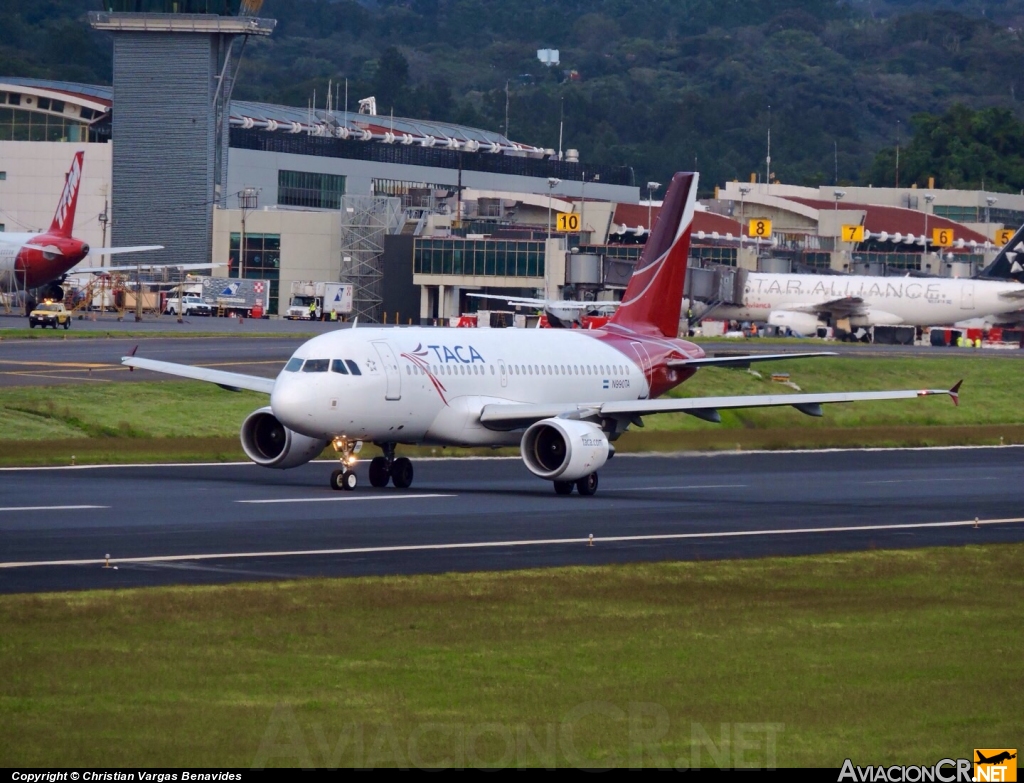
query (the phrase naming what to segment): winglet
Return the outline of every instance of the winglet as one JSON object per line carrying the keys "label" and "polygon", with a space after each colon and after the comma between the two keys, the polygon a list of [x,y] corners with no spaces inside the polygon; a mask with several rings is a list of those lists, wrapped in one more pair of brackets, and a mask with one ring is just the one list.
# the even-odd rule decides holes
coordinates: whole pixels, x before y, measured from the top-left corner
{"label": "winglet", "polygon": [[959,402],[959,390],[963,382],[963,379],[961,379],[949,390],[949,394],[953,401],[955,406],[958,406]]}
{"label": "winglet", "polygon": [[[133,357],[135,356],[139,346],[137,343],[130,352],[127,356]],[[129,366],[129,371],[132,372],[134,371],[134,366]]]}

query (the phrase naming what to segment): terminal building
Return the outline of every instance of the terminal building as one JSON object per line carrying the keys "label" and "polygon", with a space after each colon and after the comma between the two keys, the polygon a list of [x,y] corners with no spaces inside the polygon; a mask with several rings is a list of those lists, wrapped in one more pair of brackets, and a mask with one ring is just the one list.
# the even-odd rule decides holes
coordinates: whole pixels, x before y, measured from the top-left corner
{"label": "terminal building", "polygon": [[[0,77],[0,231],[42,230],[50,223],[74,151],[86,150],[75,233],[92,246],[162,244],[167,250],[119,261],[165,264],[212,263],[215,275],[269,280],[272,314],[283,312],[292,281],[350,281],[355,287],[355,314],[368,321],[432,323],[478,309],[470,291],[549,297],[612,300],[619,297],[659,211],[659,183],[636,183],[632,168],[593,166],[571,148],[564,155],[483,129],[378,114],[372,96],[339,107],[340,95],[300,108],[233,100],[232,89],[245,36],[272,34],[275,21],[256,18],[253,0],[108,0],[106,11],[91,14],[90,23],[114,36],[114,87]],[[995,252],[999,230],[1024,224],[1024,195],[931,189],[814,188],[729,182],[699,209],[695,221],[690,264],[754,270],[966,275],[975,272]],[[864,226],[863,241],[843,242],[843,225]],[[576,215],[576,231],[558,231],[557,215]],[[750,237],[751,220],[771,221],[768,235]],[[953,243],[939,246],[931,239],[935,228],[949,229]]]}

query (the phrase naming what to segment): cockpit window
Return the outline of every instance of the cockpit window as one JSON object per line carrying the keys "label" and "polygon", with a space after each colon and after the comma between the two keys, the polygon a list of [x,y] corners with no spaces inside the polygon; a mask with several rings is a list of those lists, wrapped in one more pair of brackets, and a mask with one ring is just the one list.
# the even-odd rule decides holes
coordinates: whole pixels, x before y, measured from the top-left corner
{"label": "cockpit window", "polygon": [[331,368],[333,372],[346,375],[350,373],[349,372],[345,364],[344,360],[336,359],[331,362]]}
{"label": "cockpit window", "polygon": [[346,363],[350,370],[352,375],[362,375],[359,367],[354,360],[345,360]]}
{"label": "cockpit window", "polygon": [[329,368],[329,359],[308,359],[303,366],[302,370],[304,373],[327,372]]}
{"label": "cockpit window", "polygon": [[284,369],[289,372],[298,372],[303,364],[303,359],[295,357],[289,360]]}

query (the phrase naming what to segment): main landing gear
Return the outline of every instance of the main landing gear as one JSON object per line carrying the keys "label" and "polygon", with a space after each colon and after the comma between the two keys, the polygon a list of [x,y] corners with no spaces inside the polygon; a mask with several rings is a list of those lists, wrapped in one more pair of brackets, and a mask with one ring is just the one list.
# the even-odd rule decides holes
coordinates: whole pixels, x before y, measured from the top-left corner
{"label": "main landing gear", "polygon": [[591,496],[595,494],[597,490],[599,481],[598,474],[594,472],[575,481],[554,481],[553,483],[556,494],[561,495],[570,495],[575,487],[580,495],[587,496]]}
{"label": "main landing gear", "polygon": [[385,443],[380,445],[384,454],[371,460],[369,471],[369,479],[372,486],[380,488],[386,487],[390,480],[396,488],[403,489],[410,487],[412,483],[414,474],[412,462],[407,458],[395,458],[395,443]]}

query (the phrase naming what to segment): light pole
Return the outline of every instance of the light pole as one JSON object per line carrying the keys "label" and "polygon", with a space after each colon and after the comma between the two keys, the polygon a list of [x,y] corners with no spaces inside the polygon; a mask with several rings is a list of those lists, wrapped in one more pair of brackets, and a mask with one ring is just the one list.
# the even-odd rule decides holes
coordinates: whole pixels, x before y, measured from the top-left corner
{"label": "light pole", "polygon": [[739,219],[740,225],[740,245],[742,248],[742,240],[744,236],[744,202],[745,196],[749,194],[751,190],[750,185],[742,184],[738,187],[740,194],[740,215]]}
{"label": "light pole", "polygon": [[835,200],[835,211],[836,229],[838,238],[842,241],[842,232],[838,222],[838,208],[840,200],[844,198],[846,194],[845,190],[835,189],[833,193]]}
{"label": "light pole", "polygon": [[932,204],[936,198],[934,194],[928,193],[923,195],[926,202],[924,221],[924,233],[922,238],[923,250],[923,254],[927,252],[929,242],[928,239],[928,215]]}
{"label": "light pole", "polygon": [[547,237],[550,238],[552,231],[551,219],[552,203],[552,195],[553,189],[561,183],[560,179],[553,177],[549,177],[547,181],[549,190],[547,230]]}
{"label": "light pole", "polygon": [[649,211],[648,229],[649,235],[652,228],[652,210],[653,192],[661,187],[661,183],[650,181],[647,183],[648,195],[648,213]]}
{"label": "light pole", "polygon": [[242,214],[241,217],[241,226],[239,268],[239,279],[244,279],[245,275],[246,214],[248,210],[253,210],[257,208],[258,202],[258,190],[253,187],[245,187],[239,194],[239,201]]}
{"label": "light pole", "polygon": [[[585,222],[584,218],[585,214],[585,186],[587,182],[587,177],[586,172],[583,171],[581,187],[580,223],[580,239],[582,244],[583,234],[586,230]],[[592,176],[592,181],[596,182],[600,180],[600,174],[596,174]]]}
{"label": "light pole", "polygon": [[998,200],[997,198],[989,195],[986,199],[986,210],[985,215],[986,229],[987,233],[991,231],[989,225],[991,221],[990,218],[990,214],[991,208]]}

